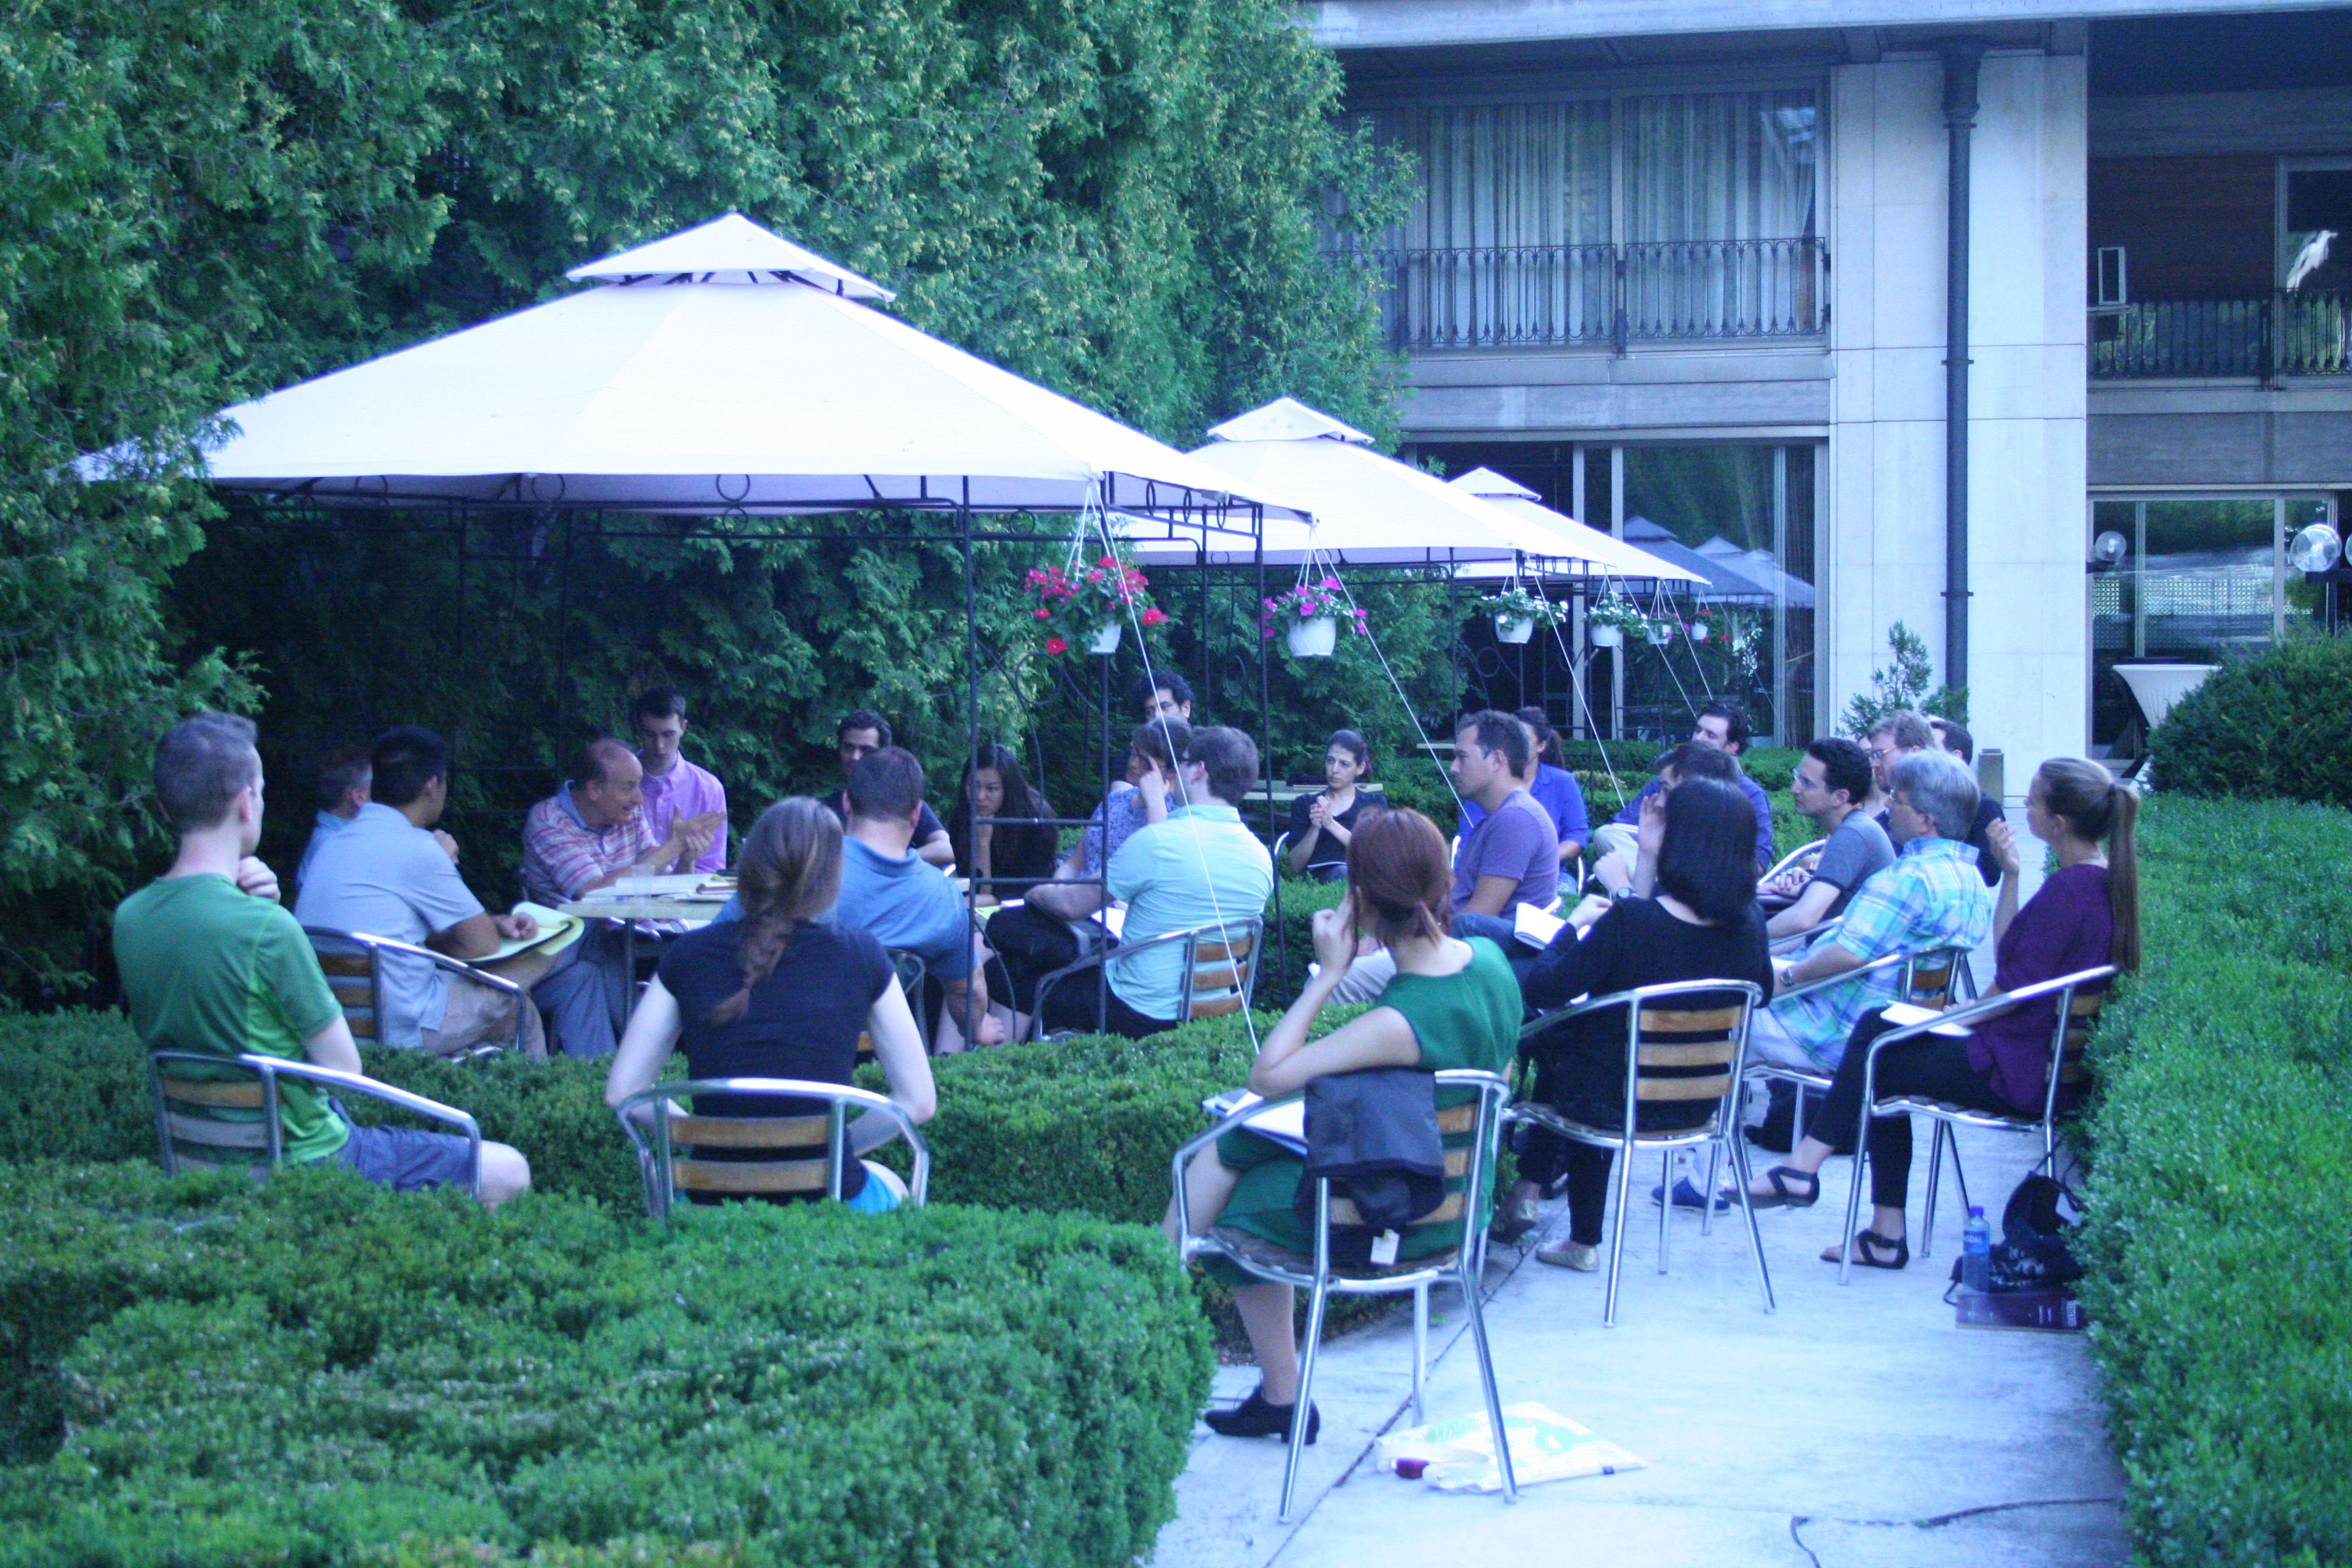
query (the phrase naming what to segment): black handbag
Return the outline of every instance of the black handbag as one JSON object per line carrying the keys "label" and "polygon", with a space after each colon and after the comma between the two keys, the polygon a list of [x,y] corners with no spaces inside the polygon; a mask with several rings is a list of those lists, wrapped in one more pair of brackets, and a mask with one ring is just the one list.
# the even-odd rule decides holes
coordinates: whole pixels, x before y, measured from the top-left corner
{"label": "black handbag", "polygon": [[[2058,1205],[2064,1189],[2049,1176],[2036,1174],[2026,1177],[2011,1194],[2003,1212],[2001,1239],[1991,1248],[1988,1292],[1998,1294],[2055,1290],[2082,1279],[2086,1272],[2072,1250],[2069,1238],[2073,1226],[2060,1215]],[[1962,1259],[1955,1259],[1951,1277],[1956,1285],[1961,1278]]]}

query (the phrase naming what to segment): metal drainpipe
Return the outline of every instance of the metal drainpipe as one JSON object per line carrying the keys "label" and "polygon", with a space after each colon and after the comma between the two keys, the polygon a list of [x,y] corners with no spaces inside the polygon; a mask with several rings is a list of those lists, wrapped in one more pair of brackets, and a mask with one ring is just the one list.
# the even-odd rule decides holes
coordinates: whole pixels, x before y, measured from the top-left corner
{"label": "metal drainpipe", "polygon": [[1944,112],[1948,140],[1948,176],[1947,557],[1945,682],[1958,688],[1969,679],[1969,413],[1971,133],[1979,109],[1979,68],[1987,45],[1980,39],[1948,39],[1939,46],[1944,69]]}

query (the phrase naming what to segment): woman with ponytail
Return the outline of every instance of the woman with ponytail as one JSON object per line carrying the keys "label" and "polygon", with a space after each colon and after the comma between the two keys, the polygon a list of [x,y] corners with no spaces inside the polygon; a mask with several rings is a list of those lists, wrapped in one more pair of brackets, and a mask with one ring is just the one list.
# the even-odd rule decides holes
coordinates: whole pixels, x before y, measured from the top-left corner
{"label": "woman with ponytail", "polygon": [[[870,932],[838,929],[826,919],[839,892],[843,858],[843,827],[829,805],[797,796],[769,806],[748,835],[737,868],[743,918],[712,924],[680,939],[667,951],[630,1019],[607,1079],[606,1100],[614,1107],[658,1080],[674,1049],[684,1051],[688,1078],[766,1077],[850,1084],[862,1035],[870,1033],[892,1098],[917,1123],[929,1120],[935,1108],[934,1085],[919,1031],[884,948]],[[841,1196],[850,1206],[877,1213],[896,1206],[904,1191],[894,1173],[869,1162],[845,1161]],[[693,1110],[700,1115],[779,1117],[823,1113],[822,1104],[701,1096]],[[862,1154],[891,1135],[888,1123],[863,1117],[847,1129],[852,1150]],[[754,1150],[731,1157],[760,1158]]]}
{"label": "woman with ponytail", "polygon": [[[1452,879],[1444,839],[1430,819],[1412,810],[1392,810],[1360,817],[1348,847],[1349,894],[1338,908],[1312,916],[1312,942],[1320,969],[1262,1044],[1247,1086],[1267,1098],[1293,1094],[1318,1077],[1378,1068],[1507,1071],[1521,1015],[1517,986],[1501,951],[1487,939],[1456,940],[1446,933]],[[1192,1223],[1243,1230],[1297,1251],[1311,1252],[1314,1242],[1293,1206],[1305,1167],[1298,1156],[1252,1131],[1229,1132],[1188,1165],[1185,1179]],[[1261,1384],[1242,1405],[1205,1415],[1211,1428],[1223,1435],[1286,1436],[1297,1395],[1299,1370],[1289,1287],[1258,1280],[1215,1258],[1209,1270],[1230,1288],[1261,1370]],[[1308,1032],[1357,955],[1360,936],[1368,933],[1388,946],[1397,971],[1364,1014],[1317,1039]],[[1408,1232],[1399,1256],[1408,1258],[1444,1248],[1448,1226]],[[1181,1240],[1172,1200],[1163,1227]],[[1314,1442],[1318,1421],[1310,1409],[1307,1441]]]}
{"label": "woman with ponytail", "polygon": [[[2127,971],[2138,967],[2140,952],[2136,836],[2137,795],[2097,762],[2063,757],[2045,762],[2033,776],[2025,802],[2027,827],[2053,852],[2058,867],[2021,910],[2021,849],[2005,820],[1990,824],[1987,840],[2002,870],[1993,924],[1997,955],[1996,989],[1982,998],[2110,963]],[[1874,1084],[1880,1096],[1917,1095],[2000,1114],[2039,1117],[2042,1112],[2056,1015],[2054,999],[2044,998],[1988,1020],[1963,1038],[1921,1037],[1880,1055]],[[1857,1025],[1832,1088],[1811,1125],[1831,1141],[1809,1132],[1781,1168],[1759,1177],[1750,1192],[1757,1199],[1809,1204],[1819,1193],[1818,1168],[1833,1152],[1848,1152],[1861,1105],[1866,1042],[1895,1026],[1874,1013]],[[1908,1262],[1905,1214],[1912,1153],[1910,1117],[1906,1114],[1873,1119],[1869,1139],[1874,1211],[1872,1225],[1852,1240],[1857,1265],[1898,1269]],[[1822,1253],[1824,1262],[1839,1260],[1835,1244]],[[1811,1177],[1808,1187],[1795,1188],[1791,1176]]]}

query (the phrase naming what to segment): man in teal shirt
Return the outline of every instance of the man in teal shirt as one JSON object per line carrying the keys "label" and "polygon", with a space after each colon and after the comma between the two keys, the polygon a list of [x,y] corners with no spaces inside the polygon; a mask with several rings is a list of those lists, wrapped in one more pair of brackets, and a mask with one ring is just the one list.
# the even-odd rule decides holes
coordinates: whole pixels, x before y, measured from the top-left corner
{"label": "man in teal shirt", "polygon": [[[1274,885],[1268,851],[1242,823],[1237,805],[1258,777],[1257,748],[1244,733],[1224,726],[1193,731],[1178,773],[1185,802],[1162,821],[1136,830],[1111,858],[1106,873],[1109,896],[1129,905],[1119,942],[1129,946],[1160,934],[1217,922],[1236,922],[1260,916]],[[1112,955],[1108,963],[1108,994],[1098,1018],[1095,1011],[1098,990],[1082,976],[1065,981],[1049,994],[1049,1024],[1058,1027],[1102,1028],[1137,1039],[1174,1027],[1184,1017],[1191,978],[1184,968],[1184,943],[1168,942],[1126,957]]]}
{"label": "man in teal shirt", "polygon": [[[148,1048],[222,1056],[266,1055],[357,1074],[363,1068],[346,1021],[298,921],[278,903],[277,880],[253,855],[260,838],[264,778],[250,720],[204,712],[176,724],[158,744],[154,773],[158,798],[179,839],[178,855],[162,878],[126,899],[115,913],[114,948],[134,1027]],[[289,1163],[336,1159],[377,1183],[403,1189],[463,1181],[468,1158],[466,1139],[399,1128],[355,1128],[322,1088],[289,1079],[280,1085],[281,1147]],[[481,1199],[492,1206],[529,1187],[529,1165],[512,1147],[486,1142],[481,1148]]]}

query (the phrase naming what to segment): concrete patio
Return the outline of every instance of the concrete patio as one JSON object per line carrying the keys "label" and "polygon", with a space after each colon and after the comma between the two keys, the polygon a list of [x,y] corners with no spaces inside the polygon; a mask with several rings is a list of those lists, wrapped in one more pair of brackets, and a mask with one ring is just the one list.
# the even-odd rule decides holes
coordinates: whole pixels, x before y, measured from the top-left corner
{"label": "concrete patio", "polygon": [[[1307,1451],[1295,1521],[1276,1522],[1283,1448],[1197,1431],[1192,1461],[1178,1485],[1180,1516],[1162,1531],[1155,1562],[1171,1568],[1574,1562],[1583,1564],[1908,1565],[2030,1564],[2068,1568],[2126,1562],[2121,1470],[2106,1446],[2095,1370],[2081,1335],[1958,1329],[1942,1299],[1963,1219],[1948,1180],[1930,1256],[1899,1273],[1859,1269],[1846,1288],[1816,1255],[1836,1237],[1853,1162],[1830,1162],[1819,1206],[1759,1215],[1780,1310],[1765,1314],[1736,1212],[1702,1238],[1696,1211],[1676,1212],[1666,1277],[1656,1273],[1655,1160],[1644,1159],[1637,1172],[1617,1327],[1601,1325],[1604,1275],[1571,1274],[1509,1247],[1489,1261],[1487,1314],[1503,1403],[1544,1403],[1647,1460],[1638,1472],[1543,1483],[1509,1506],[1497,1495],[1449,1495],[1374,1468],[1370,1446],[1381,1432],[1411,1425],[1409,1311],[1326,1345],[1316,1373],[1322,1440]],[[1434,1291],[1428,1413],[1433,1418],[1479,1408],[1475,1359],[1458,1297]],[[1999,1225],[2000,1203],[2039,1154],[2039,1140],[1969,1131],[1961,1137],[1972,1192]],[[1226,1367],[1216,1375],[1216,1398],[1237,1401],[1256,1384],[1254,1367]],[[1909,1214],[1916,1251],[1926,1175],[1924,1124]],[[1546,1205],[1548,1227],[1565,1234],[1564,1205]]]}

